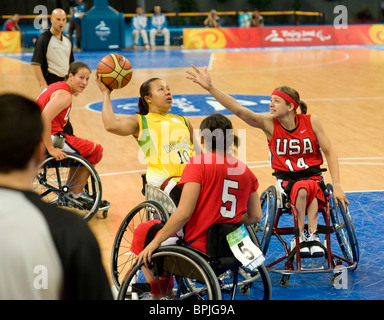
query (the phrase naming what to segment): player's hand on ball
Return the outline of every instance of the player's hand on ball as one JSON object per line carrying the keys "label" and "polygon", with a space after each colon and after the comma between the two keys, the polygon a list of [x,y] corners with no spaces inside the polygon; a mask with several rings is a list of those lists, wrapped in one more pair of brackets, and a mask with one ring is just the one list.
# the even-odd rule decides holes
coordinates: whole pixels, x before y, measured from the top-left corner
{"label": "player's hand on ball", "polygon": [[101,77],[102,79],[101,75],[100,75],[96,73],[96,83],[102,93],[104,92],[109,93],[110,93],[114,90],[108,87],[102,82]]}

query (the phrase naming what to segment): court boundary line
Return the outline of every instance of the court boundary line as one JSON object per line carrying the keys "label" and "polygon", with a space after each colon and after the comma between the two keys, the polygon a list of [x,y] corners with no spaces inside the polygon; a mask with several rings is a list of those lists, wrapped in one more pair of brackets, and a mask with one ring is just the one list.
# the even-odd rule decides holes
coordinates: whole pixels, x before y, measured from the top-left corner
{"label": "court boundary line", "polygon": [[[339,158],[339,164],[342,165],[380,165],[380,166],[384,165],[384,163],[377,162],[357,162],[349,161],[345,162],[344,160],[383,160],[384,158],[384,157],[348,157],[344,158]],[[247,161],[246,163],[250,169],[255,168],[257,168],[270,167],[270,163],[269,160],[256,160],[254,161]],[[143,173],[147,171],[147,167],[143,169],[139,169],[126,171],[116,172],[105,173],[99,174],[100,177],[107,176],[121,175],[126,174],[139,173]],[[323,164],[327,164],[326,160]],[[256,164],[254,165],[249,165],[251,164]]]}

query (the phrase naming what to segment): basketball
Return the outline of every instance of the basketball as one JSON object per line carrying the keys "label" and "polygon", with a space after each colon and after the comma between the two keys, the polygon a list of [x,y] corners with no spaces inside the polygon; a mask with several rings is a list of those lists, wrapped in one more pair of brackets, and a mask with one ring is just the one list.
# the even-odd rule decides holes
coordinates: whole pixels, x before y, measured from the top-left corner
{"label": "basketball", "polygon": [[111,89],[119,89],[124,87],[128,84],[132,77],[133,69],[132,71],[132,66],[128,59],[123,56],[119,54],[109,54],[101,59],[97,67],[97,73],[101,76],[101,80],[105,85]]}

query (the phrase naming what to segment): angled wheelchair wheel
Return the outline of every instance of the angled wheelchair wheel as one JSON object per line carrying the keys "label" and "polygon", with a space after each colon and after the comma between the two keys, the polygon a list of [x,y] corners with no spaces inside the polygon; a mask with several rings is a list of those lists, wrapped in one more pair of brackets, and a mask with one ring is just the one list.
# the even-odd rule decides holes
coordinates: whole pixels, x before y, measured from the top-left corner
{"label": "angled wheelchair wheel", "polygon": [[241,266],[237,269],[229,269],[224,273],[219,275],[218,277],[221,293],[224,300],[270,300],[272,295],[272,286],[270,277],[265,265],[261,265],[254,270],[250,270],[245,267]]}
{"label": "angled wheelchair wheel", "polygon": [[[101,203],[102,191],[101,181],[99,176],[93,165],[80,156],[73,154],[68,154],[66,159],[58,161],[51,156],[44,160],[40,166],[37,174],[32,183],[32,190],[36,193],[40,195],[41,199],[51,204],[65,208],[83,217],[87,221],[91,219],[97,212]],[[74,189],[83,191],[81,197],[75,197]]]}
{"label": "angled wheelchair wheel", "polygon": [[135,207],[129,212],[120,225],[115,237],[111,255],[111,272],[113,281],[117,289],[119,289],[122,279],[127,271],[131,268],[136,259],[136,255],[130,251],[134,229],[141,223],[154,219],[166,222],[169,218],[168,212],[164,208],[159,202],[151,200],[146,200]]}
{"label": "angled wheelchair wheel", "polygon": [[136,262],[126,274],[121,284],[118,296],[118,300],[150,300],[153,298],[151,294],[151,284],[153,289],[164,294],[163,299],[174,300],[221,300],[221,293],[218,281],[212,269],[206,260],[198,253],[188,248],[180,246],[164,246],[155,251],[151,257],[152,262],[149,270],[154,277],[163,279],[163,285],[158,288],[158,283],[149,283],[143,274],[148,274],[148,269],[142,264],[138,265]]}
{"label": "angled wheelchair wheel", "polygon": [[350,209],[345,210],[340,200],[337,207],[335,203],[332,195],[333,189],[332,185],[328,184],[327,188],[330,192],[331,196],[330,205],[330,215],[335,235],[340,247],[340,251],[342,256],[348,261],[352,263],[356,263],[355,266],[350,270],[355,270],[357,266],[359,259],[359,248],[356,233],[349,210]]}
{"label": "angled wheelchair wheel", "polygon": [[254,226],[258,237],[260,241],[260,247],[264,255],[266,254],[273,231],[273,227],[276,215],[277,207],[277,194],[276,189],[272,184],[261,194],[260,199],[262,211],[262,221]]}

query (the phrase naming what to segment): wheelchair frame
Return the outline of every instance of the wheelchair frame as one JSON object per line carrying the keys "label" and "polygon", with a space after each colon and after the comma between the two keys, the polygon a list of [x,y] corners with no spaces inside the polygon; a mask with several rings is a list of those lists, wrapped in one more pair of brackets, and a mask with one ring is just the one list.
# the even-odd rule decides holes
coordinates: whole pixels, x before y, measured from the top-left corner
{"label": "wheelchair frame", "polygon": [[[38,194],[45,201],[54,205],[68,209],[83,217],[84,220],[89,221],[98,211],[102,211],[103,217],[106,218],[110,205],[104,206],[100,208],[102,200],[102,187],[100,178],[93,165],[81,156],[74,154],[67,154],[67,158],[59,161],[55,160],[53,156],[48,156],[39,167],[37,175],[32,182],[32,190]],[[71,197],[71,188],[78,186],[78,181],[67,181],[70,169],[73,168],[76,172],[81,167],[85,167],[89,173],[89,177],[87,183],[81,186],[88,196],[93,199],[93,203],[87,200],[82,201]]]}
{"label": "wheelchair frame", "polygon": [[[260,265],[257,269],[252,271],[245,268],[241,264],[234,256],[230,257],[225,257],[212,260],[209,256],[195,249],[181,245],[170,245],[161,247],[153,253],[150,267],[156,276],[164,275],[164,271],[169,276],[176,285],[172,286],[174,295],[172,298],[180,300],[222,300],[224,294],[228,294],[231,300],[235,300],[237,291],[244,296],[249,295],[253,286],[255,289],[252,293],[260,294],[260,300],[270,300],[272,293],[272,287],[270,278],[267,270],[264,265]],[[136,261],[125,275],[120,287],[118,296],[118,300],[123,300],[140,299],[151,292],[151,286],[143,276],[141,269],[145,266],[142,262],[139,266]],[[137,283],[138,279],[142,281]]]}
{"label": "wheelchair frame", "polygon": [[176,207],[171,198],[162,190],[156,187],[146,183],[145,174],[142,175],[143,187],[142,192],[146,200],[140,203],[131,210],[126,216],[120,225],[115,237],[111,254],[111,267],[112,279],[116,288],[119,289],[121,284],[121,276],[124,276],[126,270],[130,269],[136,259],[136,255],[130,251],[131,243],[135,227],[139,224],[154,219],[166,222],[169,218],[169,213],[173,213],[175,211]]}
{"label": "wheelchair frame", "polygon": [[112,279],[117,290],[120,288],[122,278],[135,262],[137,257],[134,253],[130,251],[134,230],[140,223],[155,219],[164,222],[169,219],[169,215],[167,211],[160,202],[151,200],[145,200],[133,208],[126,216],[120,225],[115,237],[111,254],[111,269]]}
{"label": "wheelchair frame", "polygon": [[[119,292],[119,298],[123,299],[127,298],[126,293],[130,286],[129,282],[134,280],[134,275],[141,266],[137,266],[136,259],[136,255],[130,251],[130,247],[135,226],[139,223],[154,219],[165,222],[170,218],[168,213],[172,213],[177,209],[174,203],[167,193],[160,189],[146,183],[144,175],[143,178],[143,188],[142,192],[145,196],[146,200],[139,204],[129,212],[121,224],[115,238],[111,256],[111,266],[112,278],[116,288]],[[230,291],[231,299],[234,299],[237,287],[245,295],[250,288],[252,281],[259,277],[262,279],[265,292],[263,299],[270,300],[272,290],[269,275],[266,269],[263,265],[258,268],[258,272],[248,273],[248,280],[237,283],[239,274],[244,277],[247,272],[239,269],[238,262],[234,256],[229,259],[227,258],[222,261],[216,261],[216,269],[220,266],[226,268],[227,271],[221,274],[220,283],[220,290]],[[162,256],[169,249],[175,249],[180,255],[180,250],[183,252],[191,253],[192,257],[187,258],[198,263],[204,260],[203,270],[207,270],[207,264],[210,259],[208,256],[201,252],[188,247],[180,246],[168,246],[159,248],[154,254],[154,258],[160,251]],[[249,226],[247,229],[251,239],[255,243],[260,247],[260,244],[253,228]],[[209,298],[215,300],[220,300],[222,296],[217,294],[217,288],[216,284],[210,283],[215,288]],[[227,270],[232,270],[229,275],[234,278],[231,284],[224,284],[229,274]],[[151,289],[147,286],[140,286],[146,292]],[[210,277],[215,273],[212,271],[207,271]],[[178,275],[176,282],[181,280],[182,275]],[[193,286],[192,282],[189,280],[185,282]],[[182,290],[187,290],[188,286],[184,285]],[[189,292],[186,296],[190,297],[193,293]],[[183,293],[178,292],[179,298]],[[219,278],[215,275],[216,282]],[[208,264],[209,269],[213,268]],[[129,236],[126,231],[130,231]]]}
{"label": "wheelchair frame", "polygon": [[[261,232],[261,244],[264,255],[268,258],[267,254],[270,241],[272,236],[275,236],[283,246],[284,250],[284,255],[277,259],[265,264],[269,271],[284,274],[280,280],[280,285],[284,287],[288,286],[290,275],[304,272],[308,273],[323,272],[334,272],[335,274],[331,279],[331,284],[339,273],[335,273],[336,267],[343,266],[343,268],[350,270],[355,270],[357,266],[359,258],[359,251],[357,239],[352,220],[348,210],[345,212],[340,200],[337,207],[332,196],[333,189],[331,184],[327,184],[328,198],[326,194],[326,205],[325,209],[319,211],[323,217],[325,225],[318,225],[318,233],[325,234],[325,252],[324,259],[318,264],[312,260],[319,258],[301,258],[300,252],[297,248],[300,248],[297,212],[296,207],[288,203],[277,206],[278,197],[275,186],[268,187],[261,195],[261,203],[263,211],[264,226],[256,225],[255,228],[256,232]],[[287,213],[292,214],[294,219],[294,227],[278,227],[281,216]],[[332,252],[331,241],[331,234],[335,232],[343,256]],[[296,249],[292,254],[286,242],[281,236],[293,234],[295,238],[296,244]],[[284,261],[285,259],[284,269],[276,268],[276,265]],[[313,264],[304,263],[305,259],[311,259]],[[327,268],[323,267],[327,259]]]}

